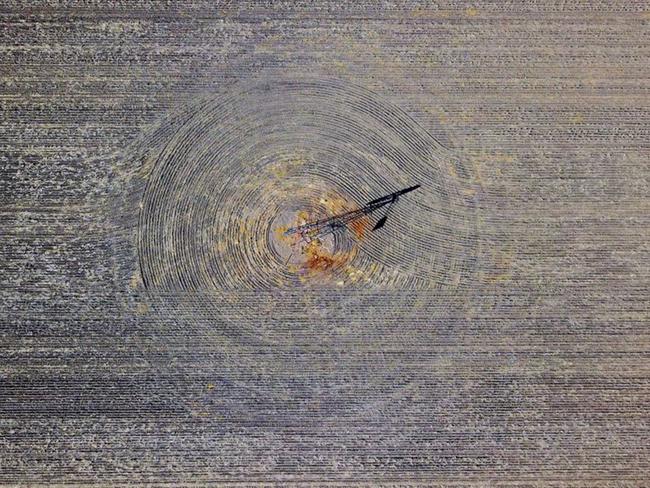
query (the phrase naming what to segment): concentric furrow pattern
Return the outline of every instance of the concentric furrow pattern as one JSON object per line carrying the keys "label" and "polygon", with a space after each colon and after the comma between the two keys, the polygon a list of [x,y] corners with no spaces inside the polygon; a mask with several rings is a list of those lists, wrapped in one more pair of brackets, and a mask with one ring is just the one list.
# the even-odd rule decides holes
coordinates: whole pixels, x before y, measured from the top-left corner
{"label": "concentric furrow pattern", "polygon": [[[168,140],[149,176],[140,217],[139,250],[142,278],[147,288],[169,291],[248,290],[281,287],[390,287],[433,289],[466,285],[464,278],[470,274],[475,250],[473,206],[464,195],[461,164],[405,113],[369,91],[337,81],[275,80],[240,85],[226,95],[206,101]],[[296,264],[292,244],[286,242],[281,230],[300,218],[323,217],[360,206],[377,197],[416,183],[423,185],[418,191],[402,198],[394,208],[388,225],[378,232],[369,232],[371,221],[356,233],[351,230],[336,235],[326,260],[312,266]]]}

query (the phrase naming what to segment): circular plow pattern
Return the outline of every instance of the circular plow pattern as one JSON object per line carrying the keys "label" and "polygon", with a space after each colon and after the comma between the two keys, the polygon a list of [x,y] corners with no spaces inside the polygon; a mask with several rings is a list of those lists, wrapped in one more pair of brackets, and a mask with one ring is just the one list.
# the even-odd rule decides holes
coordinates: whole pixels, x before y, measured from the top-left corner
{"label": "circular plow pattern", "polygon": [[[436,289],[466,286],[475,260],[475,223],[473,206],[464,189],[462,164],[404,112],[366,89],[335,80],[274,80],[239,85],[227,94],[205,101],[167,141],[149,175],[141,207],[138,248],[142,278],[146,289],[164,291],[195,291],[262,290],[299,287],[332,288]],[[289,227],[361,207],[370,200],[417,183],[422,187],[398,200],[385,227],[374,232],[370,230],[383,211],[357,221],[338,233],[306,245],[283,233]]]}

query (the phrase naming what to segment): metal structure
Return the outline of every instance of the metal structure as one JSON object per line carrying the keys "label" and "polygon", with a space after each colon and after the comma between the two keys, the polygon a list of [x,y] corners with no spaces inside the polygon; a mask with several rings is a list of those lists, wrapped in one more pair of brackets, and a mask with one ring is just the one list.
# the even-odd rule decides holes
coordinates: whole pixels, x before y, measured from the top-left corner
{"label": "metal structure", "polygon": [[392,193],[371,201],[367,203],[361,208],[330,217],[325,219],[321,219],[298,226],[290,228],[284,232],[284,235],[300,235],[302,240],[307,243],[346,228],[349,224],[388,205],[386,212],[382,218],[378,220],[372,230],[377,230],[384,226],[387,220],[389,213],[393,206],[398,200],[400,196],[415,190],[421,186],[418,184]]}

